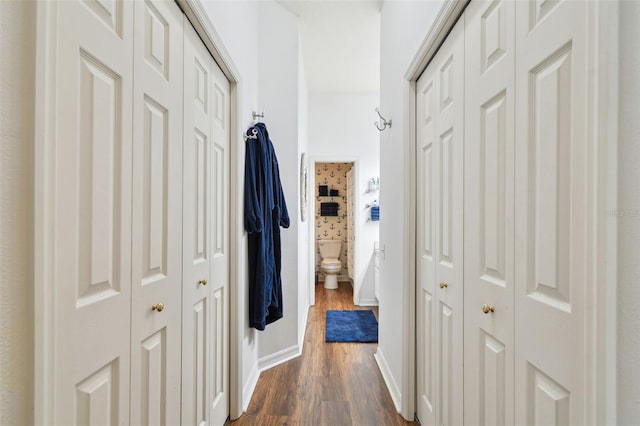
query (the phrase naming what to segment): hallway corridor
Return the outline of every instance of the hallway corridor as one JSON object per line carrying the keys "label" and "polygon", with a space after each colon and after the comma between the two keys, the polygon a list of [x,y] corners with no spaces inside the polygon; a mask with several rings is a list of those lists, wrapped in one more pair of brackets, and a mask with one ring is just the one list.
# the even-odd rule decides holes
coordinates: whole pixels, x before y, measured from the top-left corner
{"label": "hallway corridor", "polygon": [[[266,371],[262,372],[246,414],[228,424],[237,425],[400,425],[415,424],[406,421],[397,413],[374,358],[377,344],[345,343],[328,343],[324,342],[326,310],[368,309],[353,306],[352,285],[340,282],[338,290],[327,290],[321,285],[316,286],[316,305],[310,308],[302,356]],[[378,308],[372,308],[376,314]]]}

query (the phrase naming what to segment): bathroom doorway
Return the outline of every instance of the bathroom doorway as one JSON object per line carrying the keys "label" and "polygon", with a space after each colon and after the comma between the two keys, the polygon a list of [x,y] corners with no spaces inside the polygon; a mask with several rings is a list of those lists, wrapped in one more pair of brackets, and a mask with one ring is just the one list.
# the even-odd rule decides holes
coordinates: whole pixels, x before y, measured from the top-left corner
{"label": "bathroom doorway", "polygon": [[[311,305],[315,305],[315,293],[316,285],[324,286],[324,275],[321,269],[321,259],[319,244],[319,240],[341,240],[340,257],[340,271],[337,278],[338,283],[349,282],[353,288],[354,304],[356,292],[355,286],[357,282],[356,269],[356,236],[358,232],[357,223],[351,222],[351,233],[348,221],[347,206],[353,214],[353,208],[357,192],[357,159],[349,157],[311,157],[309,163],[309,195],[308,199],[310,248],[309,253],[310,288],[309,292]],[[348,275],[351,266],[351,276]]]}
{"label": "bathroom doorway", "polygon": [[342,246],[340,250],[340,271],[336,280],[341,283],[348,282],[353,291],[353,304],[360,306],[378,306],[378,301],[374,293],[374,243],[378,238],[378,222],[370,220],[371,206],[378,204],[378,192],[370,184],[371,179],[377,180],[377,163],[362,169],[359,157],[311,156],[309,160],[308,173],[309,194],[308,201],[309,221],[309,242],[310,304],[315,305],[315,285],[324,286],[324,274],[320,265],[322,260],[318,244],[318,240],[340,240]]}
{"label": "bathroom doorway", "polygon": [[336,281],[354,283],[354,262],[355,228],[353,217],[354,200],[353,179],[354,162],[316,162],[312,172],[315,178],[313,187],[314,249],[314,284],[323,285],[328,289],[333,289],[337,287]]}

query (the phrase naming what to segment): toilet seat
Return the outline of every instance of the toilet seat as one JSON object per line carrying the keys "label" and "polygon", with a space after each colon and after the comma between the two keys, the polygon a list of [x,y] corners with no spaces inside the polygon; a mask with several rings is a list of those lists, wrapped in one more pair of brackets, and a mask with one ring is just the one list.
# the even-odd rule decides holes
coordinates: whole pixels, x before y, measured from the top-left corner
{"label": "toilet seat", "polygon": [[336,272],[336,273],[340,271],[342,267],[341,261],[340,261],[336,259],[326,259],[321,262],[321,267],[324,272],[330,272],[328,273]]}

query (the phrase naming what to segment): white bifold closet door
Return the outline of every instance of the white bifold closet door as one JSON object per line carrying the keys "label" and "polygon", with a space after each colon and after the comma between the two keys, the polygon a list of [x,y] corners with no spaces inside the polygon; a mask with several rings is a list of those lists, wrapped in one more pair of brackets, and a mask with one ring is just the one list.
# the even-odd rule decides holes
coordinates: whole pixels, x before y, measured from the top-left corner
{"label": "white bifold closet door", "polygon": [[[457,328],[463,301],[452,297],[463,284],[457,280],[462,258],[457,256],[458,233],[445,239],[447,226],[461,233],[462,227],[454,212],[463,210],[455,178],[464,174],[464,424],[584,425],[593,413],[596,384],[592,368],[595,358],[594,323],[588,314],[590,253],[597,229],[590,217],[598,197],[587,131],[592,100],[586,96],[598,70],[588,67],[589,2],[472,0],[464,13],[464,44],[456,49],[462,33],[459,21],[417,83],[417,413],[423,424],[462,424],[461,388],[455,372],[463,370],[457,355],[463,351]],[[459,51],[464,52],[464,75],[450,78],[454,88],[450,92],[443,79]],[[455,150],[460,123],[464,116],[464,156]],[[449,135],[454,147],[451,156],[446,157],[446,140]],[[443,179],[450,172],[454,183],[449,187]],[[452,190],[450,197],[444,197],[447,187]],[[464,100],[455,96],[464,89]],[[447,114],[457,114],[453,122]],[[447,417],[452,406],[454,417]]]}
{"label": "white bifold closet door", "polygon": [[472,0],[465,12],[465,151],[464,248],[465,270],[464,369],[465,423],[472,425],[514,425],[514,171],[515,33],[515,5],[513,1],[488,1]]}
{"label": "white bifold closet door", "polygon": [[181,323],[182,249],[182,147],[183,114],[182,109],[183,68],[183,21],[181,12],[173,2],[135,2],[134,45],[133,130],[134,139],[133,152],[132,287],[131,359],[131,424],[180,424]]}
{"label": "white bifold closet door", "polygon": [[184,164],[183,193],[184,212],[183,231],[183,303],[182,326],[183,331],[182,350],[182,425],[223,425],[228,415],[229,398],[228,385],[228,327],[228,204],[229,114],[230,110],[229,83],[185,17],[184,64]]}
{"label": "white bifold closet door", "polygon": [[587,13],[589,2],[516,2],[515,127],[515,423],[537,425],[585,425],[585,412],[591,409],[586,401],[596,402],[595,395],[586,390],[593,386],[587,379],[594,376],[586,364],[596,348],[587,336],[595,330],[588,327],[590,314],[585,301],[589,266],[587,252],[596,225],[587,221],[589,206],[587,200],[596,196],[597,191],[590,176],[598,172],[594,169],[588,170],[586,120],[592,100],[586,97],[589,81],[597,70],[589,69],[587,42],[588,38]]}
{"label": "white bifold closet door", "polygon": [[53,182],[48,182],[54,211],[47,224],[46,236],[52,240],[51,264],[46,267],[51,280],[53,324],[46,324],[52,335],[44,336],[53,349],[42,386],[53,381],[53,395],[48,395],[50,407],[43,407],[47,420],[58,425],[91,424],[129,424],[129,378],[130,368],[132,155],[133,17],[134,3],[124,2],[102,5],[96,2],[58,2],[56,67],[54,120],[56,124],[55,143],[51,144]]}
{"label": "white bifold closet door", "polygon": [[174,1],[98,2],[65,1],[52,4],[56,52],[54,99],[50,113],[56,129],[55,139],[45,154],[54,179],[43,183],[54,210],[46,222],[44,241],[51,241],[48,286],[51,299],[44,302],[53,315],[52,324],[46,326],[43,344],[53,348],[40,375],[53,386],[45,397],[42,417],[46,423],[63,425],[126,424],[139,425],[224,424],[229,412],[229,294],[229,134],[230,112],[230,85]]}
{"label": "white bifold closet door", "polygon": [[464,76],[464,16],[455,26],[442,46],[417,83],[417,217],[417,363],[418,417],[423,425],[463,425],[463,210]]}

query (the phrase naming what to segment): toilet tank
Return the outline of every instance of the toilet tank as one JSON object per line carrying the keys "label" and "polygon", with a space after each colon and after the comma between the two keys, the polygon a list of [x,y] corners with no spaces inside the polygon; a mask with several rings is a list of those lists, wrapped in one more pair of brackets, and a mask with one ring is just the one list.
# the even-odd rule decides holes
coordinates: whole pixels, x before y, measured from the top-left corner
{"label": "toilet tank", "polygon": [[341,247],[341,240],[319,240],[319,246],[320,252],[322,259],[338,259],[340,255]]}

